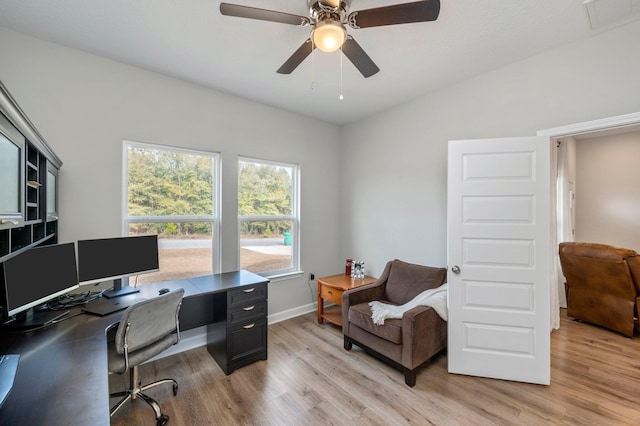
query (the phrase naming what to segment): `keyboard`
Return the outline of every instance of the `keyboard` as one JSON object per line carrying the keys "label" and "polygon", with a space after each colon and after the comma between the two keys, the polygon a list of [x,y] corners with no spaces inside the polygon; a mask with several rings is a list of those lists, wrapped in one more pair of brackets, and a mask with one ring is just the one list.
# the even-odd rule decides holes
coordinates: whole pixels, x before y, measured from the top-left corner
{"label": "keyboard", "polygon": [[9,393],[12,389],[19,361],[20,355],[12,354],[0,354],[0,406],[1,406]]}

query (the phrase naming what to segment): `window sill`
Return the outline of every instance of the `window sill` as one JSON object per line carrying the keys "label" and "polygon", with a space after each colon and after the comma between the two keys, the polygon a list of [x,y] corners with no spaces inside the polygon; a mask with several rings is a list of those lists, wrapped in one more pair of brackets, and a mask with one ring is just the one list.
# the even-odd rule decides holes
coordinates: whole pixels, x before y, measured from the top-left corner
{"label": "window sill", "polygon": [[263,276],[273,282],[283,281],[298,278],[304,275],[304,271],[294,271],[290,272],[284,273],[270,276],[264,275]]}

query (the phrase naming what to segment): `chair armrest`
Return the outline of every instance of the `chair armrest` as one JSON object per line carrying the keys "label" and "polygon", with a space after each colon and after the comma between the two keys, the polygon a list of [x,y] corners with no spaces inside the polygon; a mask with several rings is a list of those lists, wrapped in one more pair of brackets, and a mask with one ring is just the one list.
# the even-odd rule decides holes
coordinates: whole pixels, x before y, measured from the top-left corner
{"label": "chair armrest", "polygon": [[640,295],[640,256],[633,256],[626,259],[634,284],[637,294]]}
{"label": "chair armrest", "polygon": [[375,300],[380,300],[384,299],[385,291],[384,291],[386,282],[375,281],[377,282],[343,292],[342,299],[342,306],[356,305],[357,304],[368,302]]}
{"label": "chair armrest", "polygon": [[342,297],[343,315],[348,311],[349,306],[376,300],[381,300],[385,299],[385,288],[390,272],[393,261],[388,261],[381,276],[373,283],[371,284],[344,292]]}
{"label": "chair armrest", "polygon": [[446,347],[447,341],[447,322],[443,320],[432,307],[426,306],[418,306],[404,313],[402,320],[402,340],[403,344],[402,355],[402,365],[408,368],[412,369],[420,365],[438,352]]}
{"label": "chair armrest", "polygon": [[348,328],[349,327],[348,314],[350,306],[369,302],[375,300],[379,300],[384,299],[386,281],[379,280],[371,284],[361,287],[345,291],[342,295],[342,304],[341,309],[343,325],[342,323],[343,334],[349,335]]}

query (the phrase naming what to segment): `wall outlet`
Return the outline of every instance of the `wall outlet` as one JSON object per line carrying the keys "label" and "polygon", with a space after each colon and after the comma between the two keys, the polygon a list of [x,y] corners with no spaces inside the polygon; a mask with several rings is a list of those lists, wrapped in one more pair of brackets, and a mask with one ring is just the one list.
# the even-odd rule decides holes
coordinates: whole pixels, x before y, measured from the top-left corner
{"label": "wall outlet", "polygon": [[314,280],[315,279],[315,275],[314,273],[310,273],[310,280]]}

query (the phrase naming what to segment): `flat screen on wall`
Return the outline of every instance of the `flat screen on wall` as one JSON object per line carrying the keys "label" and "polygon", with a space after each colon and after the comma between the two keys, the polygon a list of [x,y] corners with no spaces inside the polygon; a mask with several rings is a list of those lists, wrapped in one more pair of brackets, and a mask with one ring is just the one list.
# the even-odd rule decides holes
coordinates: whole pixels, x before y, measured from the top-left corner
{"label": "flat screen on wall", "polygon": [[80,284],[90,284],[129,276],[159,271],[158,245],[157,235],[142,236],[81,240],[77,242],[78,260],[78,272]]}

